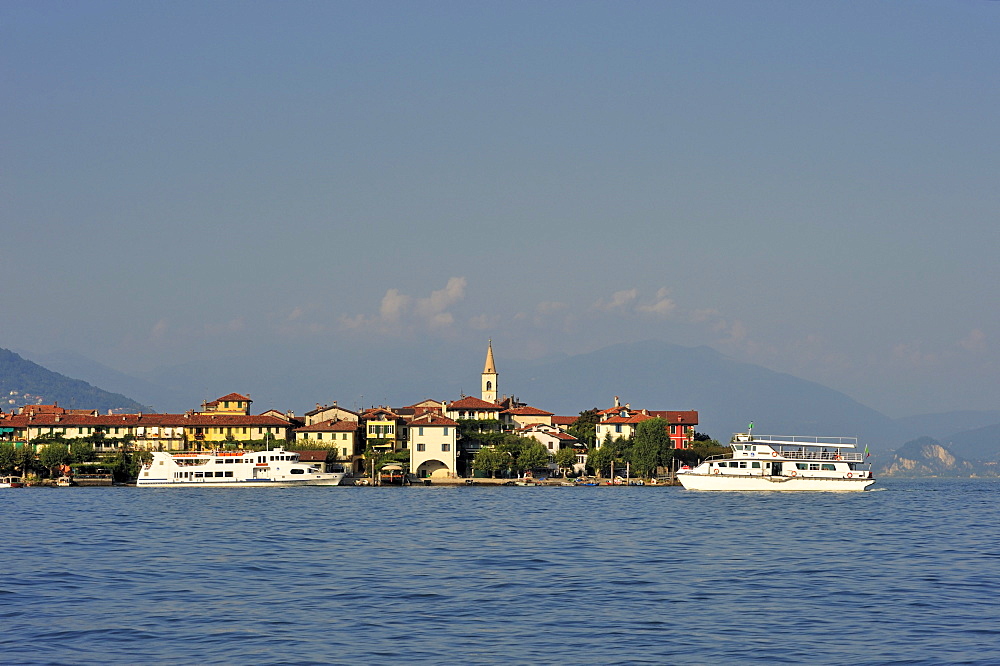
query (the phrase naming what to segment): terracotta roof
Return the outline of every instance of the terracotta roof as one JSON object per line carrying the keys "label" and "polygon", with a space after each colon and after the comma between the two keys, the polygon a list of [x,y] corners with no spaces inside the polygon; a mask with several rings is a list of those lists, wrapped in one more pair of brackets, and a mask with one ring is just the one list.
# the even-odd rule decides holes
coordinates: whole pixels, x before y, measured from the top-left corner
{"label": "terracotta roof", "polygon": [[413,426],[430,426],[447,427],[452,426],[456,427],[460,424],[453,420],[435,413],[426,413],[411,420],[408,425]]}
{"label": "terracotta roof", "polygon": [[694,410],[680,411],[654,411],[650,410],[649,414],[654,417],[665,418],[671,425],[698,425],[698,411]]}
{"label": "terracotta roof", "polygon": [[448,404],[448,410],[461,409],[490,410],[500,411],[501,407],[495,403],[476,398],[471,396],[467,396]]}
{"label": "terracotta roof", "polygon": [[353,432],[358,430],[358,422],[349,420],[336,420],[331,419],[311,425],[295,429],[295,432]]}
{"label": "terracotta roof", "polygon": [[80,427],[127,427],[150,426],[173,427],[203,426],[207,427],[238,426],[288,427],[288,421],[277,417],[227,414],[196,414],[148,414],[94,415],[61,414],[23,415],[13,417],[8,421],[20,427],[35,426]]}
{"label": "terracotta roof", "polygon": [[308,450],[304,451],[300,450],[290,450],[293,452],[298,454],[300,462],[325,462],[327,457],[327,451],[323,450]]}
{"label": "terracotta roof", "polygon": [[232,402],[240,401],[245,402],[252,402],[251,398],[237,393],[231,393],[212,401],[207,404],[216,404],[227,401]]}
{"label": "terracotta roof", "polygon": [[525,406],[521,407],[517,407],[505,410],[505,413],[521,416],[553,416],[553,413],[529,406]]}
{"label": "terracotta roof", "polygon": [[553,415],[552,420],[553,425],[567,426],[571,425],[577,421],[578,417],[570,416],[559,416]]}
{"label": "terracotta roof", "polygon": [[376,408],[372,408],[364,411],[361,415],[361,419],[371,420],[375,420],[381,417],[387,417],[390,419],[398,419],[399,415],[387,408],[381,407]]}

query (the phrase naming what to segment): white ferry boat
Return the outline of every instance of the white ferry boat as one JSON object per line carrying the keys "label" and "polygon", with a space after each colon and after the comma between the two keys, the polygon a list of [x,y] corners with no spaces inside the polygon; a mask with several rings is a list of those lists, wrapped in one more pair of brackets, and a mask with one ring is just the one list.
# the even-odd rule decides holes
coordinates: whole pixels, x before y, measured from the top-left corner
{"label": "white ferry boat", "polygon": [[710,457],[694,468],[677,470],[677,478],[685,489],[698,490],[750,491],[861,491],[875,483],[870,467],[864,468],[865,453],[858,451],[857,438],[839,437],[766,436],[736,433],[731,443],[732,454]]}
{"label": "white ferry boat", "polygon": [[179,453],[154,452],[151,462],[142,468],[136,483],[137,487],[208,487],[288,486],[311,485],[337,486],[345,475],[341,472],[332,473],[322,472],[318,466],[300,462],[298,453],[277,448],[264,451],[214,451]]}

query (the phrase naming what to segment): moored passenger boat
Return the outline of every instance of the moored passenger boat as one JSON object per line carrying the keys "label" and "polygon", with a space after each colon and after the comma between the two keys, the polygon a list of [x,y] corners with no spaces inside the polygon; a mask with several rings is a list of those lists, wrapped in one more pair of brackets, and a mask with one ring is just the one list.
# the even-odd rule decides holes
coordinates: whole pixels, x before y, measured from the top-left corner
{"label": "moored passenger boat", "polygon": [[23,481],[21,477],[13,476],[7,476],[0,478],[0,488],[20,488],[24,486]]}
{"label": "moored passenger boat", "polygon": [[711,457],[692,469],[682,469],[677,472],[677,478],[684,488],[694,490],[765,491],[861,491],[875,483],[870,467],[864,468],[865,453],[858,451],[857,437],[766,436],[737,432],[730,445],[732,454]]}
{"label": "moored passenger boat", "polygon": [[140,472],[136,485],[140,487],[209,487],[290,486],[309,485],[338,486],[345,475],[341,472],[331,473],[324,472],[317,466],[300,462],[298,453],[277,448],[264,451],[214,451],[179,453],[154,452],[152,460]]}

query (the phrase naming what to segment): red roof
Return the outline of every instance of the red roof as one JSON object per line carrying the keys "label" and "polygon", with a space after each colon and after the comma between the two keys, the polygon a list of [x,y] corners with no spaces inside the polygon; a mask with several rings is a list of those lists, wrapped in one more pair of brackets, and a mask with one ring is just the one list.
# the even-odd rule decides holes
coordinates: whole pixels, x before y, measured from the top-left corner
{"label": "red roof", "polygon": [[214,405],[223,402],[252,402],[251,398],[237,393],[230,393],[207,404]]}
{"label": "red roof", "polygon": [[504,413],[520,416],[553,416],[553,413],[529,406],[525,406],[508,409]]}
{"label": "red roof", "polygon": [[295,432],[353,432],[358,430],[358,422],[347,420],[335,420],[331,419],[308,426],[295,429]]}
{"label": "red roof", "polygon": [[569,416],[555,416],[555,415],[551,418],[553,425],[565,426],[569,426],[576,422],[579,417]]}
{"label": "red roof", "polygon": [[19,427],[38,426],[79,427],[135,427],[140,426],[185,427],[253,426],[268,427],[285,427],[289,425],[287,420],[271,416],[230,414],[133,414],[111,415],[42,414],[13,416],[5,421]]}
{"label": "red roof", "polygon": [[495,403],[479,399],[471,396],[467,396],[453,402],[449,403],[448,408],[450,410],[461,409],[470,410],[491,410],[500,411],[501,407]]}
{"label": "red roof", "polygon": [[456,421],[440,415],[436,413],[427,413],[412,419],[409,423],[410,426],[432,426],[447,427],[451,426],[456,427],[459,425]]}

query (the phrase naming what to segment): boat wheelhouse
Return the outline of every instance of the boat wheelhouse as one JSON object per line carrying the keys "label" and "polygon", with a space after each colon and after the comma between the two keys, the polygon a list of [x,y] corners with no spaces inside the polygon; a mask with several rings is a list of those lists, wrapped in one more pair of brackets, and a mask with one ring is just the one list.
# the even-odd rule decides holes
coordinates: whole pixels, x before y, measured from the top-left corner
{"label": "boat wheelhouse", "polygon": [[298,453],[278,448],[264,451],[213,451],[180,453],[154,452],[152,459],[140,472],[136,485],[140,487],[228,487],[317,485],[332,486],[339,485],[344,476],[342,472],[328,473],[316,465],[300,462]]}
{"label": "boat wheelhouse", "polygon": [[677,478],[684,488],[693,490],[768,491],[861,491],[875,483],[870,466],[865,466],[866,453],[858,451],[858,439],[850,437],[777,436],[737,433],[732,437],[730,454],[710,457],[694,468],[677,470]]}

